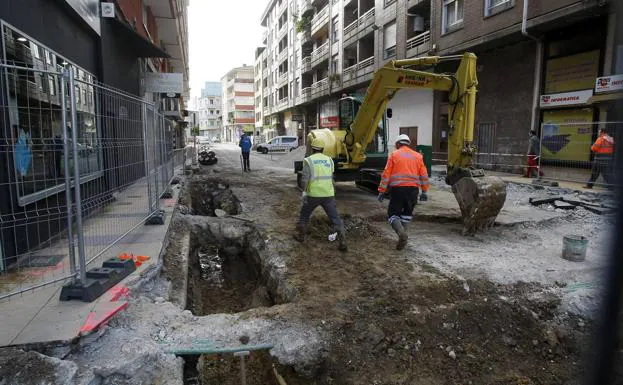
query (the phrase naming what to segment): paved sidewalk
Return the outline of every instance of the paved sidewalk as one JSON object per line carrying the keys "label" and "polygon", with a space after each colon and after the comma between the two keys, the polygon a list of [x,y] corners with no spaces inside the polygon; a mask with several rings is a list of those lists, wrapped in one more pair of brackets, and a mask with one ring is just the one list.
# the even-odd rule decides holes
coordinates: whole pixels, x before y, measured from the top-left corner
{"label": "paved sidewalk", "polygon": [[[11,297],[0,303],[0,347],[5,346],[70,341],[93,330],[129,305],[123,299],[127,292],[126,286],[136,280],[155,267],[159,260],[162,247],[166,236],[179,189],[175,187],[173,198],[160,200],[160,207],[166,211],[165,224],[149,226],[141,225],[104,253],[107,258],[125,253],[150,256],[149,260],[141,265],[137,270],[97,300],[91,303],[77,301],[59,302],[61,286],[52,286],[43,288],[18,296]],[[85,222],[85,240],[92,240],[92,247],[100,247],[119,237],[119,230],[113,226],[97,226],[104,221],[114,221],[119,219],[111,218],[110,213],[120,213],[127,207],[126,199],[119,199],[107,206],[105,211],[92,217]],[[41,250],[36,254],[45,255],[52,255],[66,252],[66,246],[60,243]],[[68,270],[68,258],[59,264],[61,270]],[[98,258],[89,268],[97,266],[101,263]],[[102,234],[102,229],[106,229],[107,233]],[[50,272],[41,274],[54,274]]]}

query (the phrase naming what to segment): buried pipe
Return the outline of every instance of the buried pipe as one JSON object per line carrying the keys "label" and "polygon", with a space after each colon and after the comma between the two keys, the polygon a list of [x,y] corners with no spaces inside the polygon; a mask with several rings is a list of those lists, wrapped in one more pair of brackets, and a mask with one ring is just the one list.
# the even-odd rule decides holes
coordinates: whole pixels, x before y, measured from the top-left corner
{"label": "buried pipe", "polygon": [[246,345],[234,347],[228,347],[216,348],[209,346],[200,346],[188,348],[187,347],[181,348],[175,348],[164,351],[168,354],[173,354],[177,356],[188,355],[218,354],[233,353],[247,351],[270,350],[275,346],[272,344],[259,344],[257,345]]}

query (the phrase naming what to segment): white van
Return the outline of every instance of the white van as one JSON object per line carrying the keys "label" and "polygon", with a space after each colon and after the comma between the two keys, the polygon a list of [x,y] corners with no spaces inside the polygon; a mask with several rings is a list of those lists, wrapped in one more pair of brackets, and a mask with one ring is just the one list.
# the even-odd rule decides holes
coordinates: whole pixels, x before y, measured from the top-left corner
{"label": "white van", "polygon": [[256,150],[261,153],[266,154],[269,152],[280,151],[286,152],[294,150],[298,147],[298,138],[295,136],[278,136],[265,143],[258,144]]}

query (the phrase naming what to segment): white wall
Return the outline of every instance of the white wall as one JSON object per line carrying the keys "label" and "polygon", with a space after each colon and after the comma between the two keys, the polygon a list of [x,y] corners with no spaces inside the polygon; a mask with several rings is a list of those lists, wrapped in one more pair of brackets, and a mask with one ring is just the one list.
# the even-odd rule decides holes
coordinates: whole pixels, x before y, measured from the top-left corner
{"label": "white wall", "polygon": [[400,127],[418,127],[418,145],[432,145],[433,109],[433,91],[429,90],[403,90],[398,92],[388,105],[388,108],[392,108],[393,115],[391,119],[387,119],[389,128],[388,144],[391,150],[396,137],[398,136]]}

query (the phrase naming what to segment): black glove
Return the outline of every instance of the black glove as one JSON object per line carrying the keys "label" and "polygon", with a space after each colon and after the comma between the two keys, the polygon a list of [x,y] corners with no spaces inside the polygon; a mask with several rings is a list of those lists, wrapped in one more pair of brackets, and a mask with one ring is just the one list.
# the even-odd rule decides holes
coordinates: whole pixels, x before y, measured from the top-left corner
{"label": "black glove", "polygon": [[379,193],[379,195],[377,197],[378,202],[383,202],[383,201],[385,198],[385,194],[383,193]]}
{"label": "black glove", "polygon": [[426,192],[422,192],[420,196],[420,201],[427,201],[428,199],[427,194]]}

